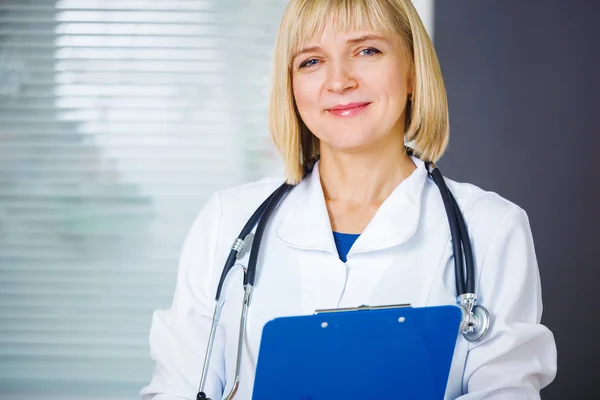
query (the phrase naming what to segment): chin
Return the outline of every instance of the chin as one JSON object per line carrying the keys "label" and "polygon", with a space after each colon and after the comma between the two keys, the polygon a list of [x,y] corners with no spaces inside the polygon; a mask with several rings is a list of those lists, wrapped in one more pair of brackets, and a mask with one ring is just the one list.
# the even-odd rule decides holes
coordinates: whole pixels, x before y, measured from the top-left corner
{"label": "chin", "polygon": [[369,135],[358,135],[344,135],[344,137],[337,137],[330,140],[324,140],[327,144],[332,150],[345,151],[349,152],[358,151],[371,147],[372,145],[376,143],[376,138]]}

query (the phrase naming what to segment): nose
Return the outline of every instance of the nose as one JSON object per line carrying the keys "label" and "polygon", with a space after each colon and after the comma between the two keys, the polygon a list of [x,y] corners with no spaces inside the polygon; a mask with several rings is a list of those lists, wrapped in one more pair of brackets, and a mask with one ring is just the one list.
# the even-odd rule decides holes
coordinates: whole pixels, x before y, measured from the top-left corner
{"label": "nose", "polygon": [[326,87],[330,92],[340,93],[356,86],[357,82],[349,66],[345,62],[339,61],[330,61],[327,77]]}

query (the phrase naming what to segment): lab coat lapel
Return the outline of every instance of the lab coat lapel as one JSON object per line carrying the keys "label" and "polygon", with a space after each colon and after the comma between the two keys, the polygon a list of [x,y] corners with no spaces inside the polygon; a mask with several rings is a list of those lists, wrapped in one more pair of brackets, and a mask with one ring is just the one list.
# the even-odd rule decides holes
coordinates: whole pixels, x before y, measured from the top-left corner
{"label": "lab coat lapel", "polygon": [[300,249],[326,251],[333,253],[337,252],[334,241],[329,217],[319,176],[319,163],[317,162],[314,167],[313,172],[291,192],[288,199],[290,207],[277,229],[277,235],[280,240],[289,246]]}
{"label": "lab coat lapel", "polygon": [[[414,235],[418,225],[421,209],[421,197],[427,177],[427,173],[424,163],[417,158],[412,157],[417,169],[399,185],[384,202],[364,231],[349,252],[349,256],[354,253],[380,250],[404,243]],[[289,246],[300,249],[325,251],[336,253],[336,249],[319,175],[319,163],[316,163],[312,174],[296,187],[290,194],[288,199],[290,207],[277,229],[277,235],[280,240]]]}
{"label": "lab coat lapel", "polygon": [[411,175],[399,184],[383,203],[354,245],[349,252],[348,257],[355,253],[374,251],[388,248],[402,244],[414,236],[418,226],[421,214],[422,196],[428,174],[424,162],[417,158],[413,157],[416,168]]}

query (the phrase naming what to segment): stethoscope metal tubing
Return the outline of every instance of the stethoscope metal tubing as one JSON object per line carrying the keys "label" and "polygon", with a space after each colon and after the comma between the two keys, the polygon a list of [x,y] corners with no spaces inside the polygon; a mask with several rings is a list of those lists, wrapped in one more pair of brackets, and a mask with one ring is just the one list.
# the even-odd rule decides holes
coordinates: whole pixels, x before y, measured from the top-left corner
{"label": "stethoscope metal tubing", "polygon": [[208,344],[205,356],[199,388],[197,399],[205,399],[206,397],[204,393],[205,386],[214,344],[217,329],[224,303],[225,302],[216,302],[211,327],[211,328],[208,340]]}
{"label": "stethoscope metal tubing", "polygon": [[244,287],[244,292],[243,305],[240,320],[240,324],[238,336],[238,340],[237,355],[235,371],[234,382],[229,393],[225,398],[227,400],[233,399],[239,387],[241,367],[243,352],[243,343],[245,336],[248,314],[252,292],[252,285],[246,284]]}

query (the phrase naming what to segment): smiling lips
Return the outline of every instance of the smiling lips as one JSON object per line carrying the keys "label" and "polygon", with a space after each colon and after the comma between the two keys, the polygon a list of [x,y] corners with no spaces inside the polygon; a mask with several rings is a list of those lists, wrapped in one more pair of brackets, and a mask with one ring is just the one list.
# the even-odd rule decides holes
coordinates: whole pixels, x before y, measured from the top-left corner
{"label": "smiling lips", "polygon": [[351,103],[343,105],[338,105],[334,107],[326,110],[330,113],[336,116],[341,117],[352,117],[357,115],[363,111],[368,107],[370,103],[366,102],[362,102],[360,103]]}

